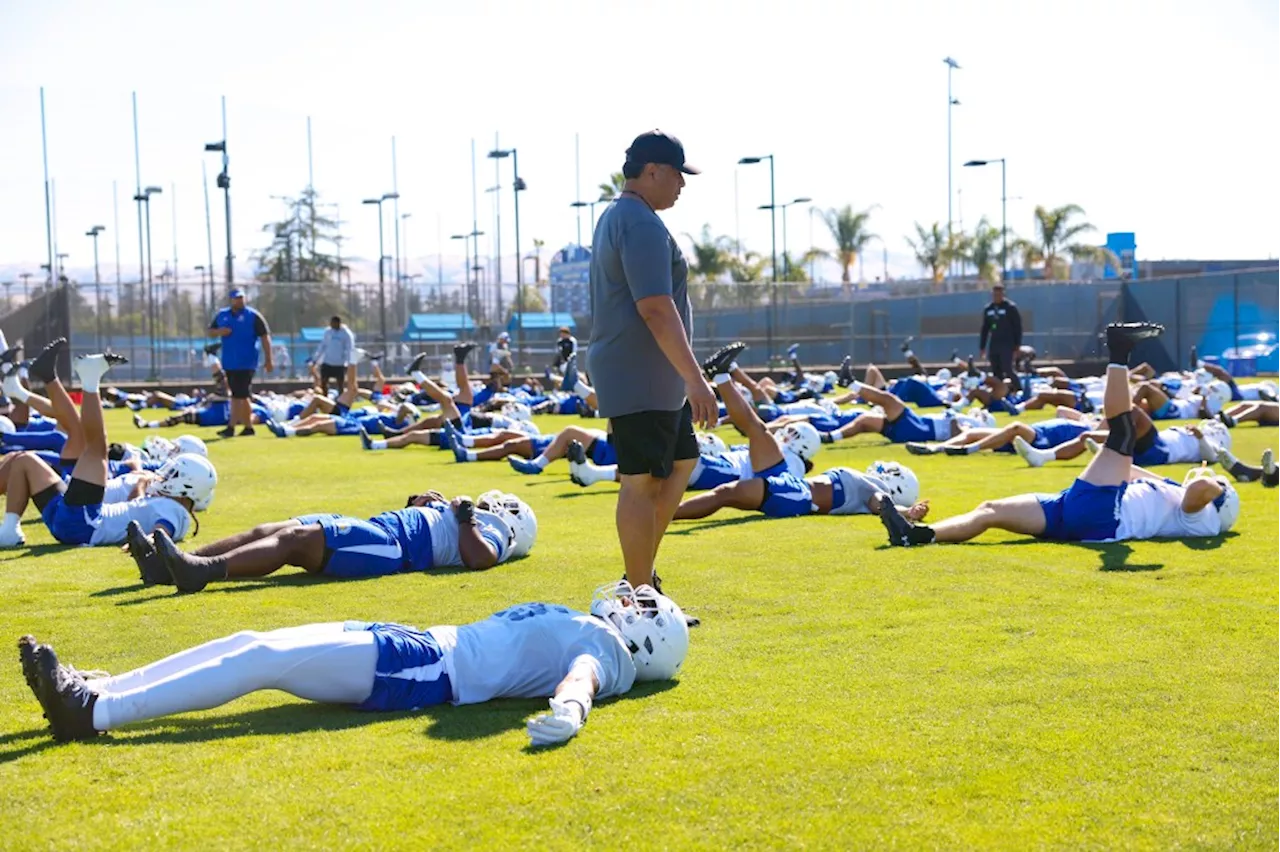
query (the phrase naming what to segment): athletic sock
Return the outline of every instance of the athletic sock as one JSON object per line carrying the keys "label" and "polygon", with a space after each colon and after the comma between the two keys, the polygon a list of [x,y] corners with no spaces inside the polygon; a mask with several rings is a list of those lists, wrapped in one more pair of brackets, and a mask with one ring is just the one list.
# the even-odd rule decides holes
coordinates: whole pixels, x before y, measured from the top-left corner
{"label": "athletic sock", "polygon": [[469,462],[474,462],[478,460],[477,456],[477,452],[473,450],[465,450],[464,455],[465,459]]}
{"label": "athletic sock", "polygon": [[459,442],[462,446],[470,448],[475,446],[475,436],[468,434],[456,436],[455,441]]}
{"label": "athletic sock", "polygon": [[83,392],[97,394],[102,376],[109,370],[110,366],[103,354],[94,354],[77,357],[73,363],[76,374],[80,378]]}
{"label": "athletic sock", "polygon": [[843,439],[844,435],[838,431],[833,431],[831,432],[821,433],[829,438],[829,442],[834,443]]}
{"label": "athletic sock", "polygon": [[545,454],[541,454],[530,460],[530,464],[537,466],[539,469],[544,470],[550,462],[550,461]]}
{"label": "athletic sock", "polygon": [[287,437],[292,437],[297,435],[297,430],[294,426],[282,425],[281,428],[283,434]]}
{"label": "athletic sock", "polygon": [[20,402],[25,403],[29,398],[31,394],[22,385],[17,375],[11,373],[3,380],[3,389],[6,395]]}
{"label": "athletic sock", "polygon": [[725,373],[715,374],[712,382],[717,385],[723,385],[732,381],[731,376]]}
{"label": "athletic sock", "polygon": [[384,439],[374,439],[370,441],[370,448],[373,450],[383,450],[387,449],[387,441]]}

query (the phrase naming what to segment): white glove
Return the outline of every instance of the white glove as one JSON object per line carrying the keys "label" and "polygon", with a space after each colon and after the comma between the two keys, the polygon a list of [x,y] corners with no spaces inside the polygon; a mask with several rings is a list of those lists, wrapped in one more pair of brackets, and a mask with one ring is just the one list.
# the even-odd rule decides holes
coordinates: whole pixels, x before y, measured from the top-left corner
{"label": "white glove", "polygon": [[566,741],[573,737],[583,726],[582,709],[578,702],[560,702],[553,698],[549,702],[552,713],[543,714],[530,719],[527,724],[527,731],[534,746],[549,745]]}

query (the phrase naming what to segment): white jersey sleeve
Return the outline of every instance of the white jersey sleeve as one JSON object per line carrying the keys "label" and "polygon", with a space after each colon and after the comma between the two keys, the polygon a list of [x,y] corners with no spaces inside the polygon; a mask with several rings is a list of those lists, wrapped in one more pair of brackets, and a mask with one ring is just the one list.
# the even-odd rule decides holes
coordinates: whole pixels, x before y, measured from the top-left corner
{"label": "white jersey sleeve", "polygon": [[1160,430],[1158,434],[1163,443],[1168,455],[1168,464],[1195,463],[1201,461],[1201,455],[1198,439],[1184,428],[1180,427]]}
{"label": "white jersey sleeve", "polygon": [[478,703],[501,697],[548,698],[575,664],[589,663],[599,684],[598,698],[624,694],[634,685],[636,669],[625,642],[616,629],[596,617],[553,604],[527,603],[505,609],[482,621],[456,627],[432,627],[429,631],[445,652],[446,668],[452,681],[455,704]]}
{"label": "white jersey sleeve", "polygon": [[129,499],[133,489],[139,480],[144,476],[141,472],[124,474],[107,480],[104,489],[103,503],[120,503],[125,502]]}
{"label": "white jersey sleeve", "polygon": [[[432,565],[438,567],[458,567],[463,565],[460,549],[458,520],[446,504],[432,504],[421,509],[426,518],[432,546]],[[510,556],[510,531],[502,521],[487,512],[476,511],[477,526],[482,538],[495,550],[499,564]]]}
{"label": "white jersey sleeve", "polygon": [[1187,513],[1181,507],[1186,488],[1164,479],[1141,479],[1128,484],[1121,499],[1119,523],[1115,540],[1140,540],[1156,538],[1182,538],[1211,537],[1219,534],[1220,526],[1216,507],[1210,505],[1195,513]]}

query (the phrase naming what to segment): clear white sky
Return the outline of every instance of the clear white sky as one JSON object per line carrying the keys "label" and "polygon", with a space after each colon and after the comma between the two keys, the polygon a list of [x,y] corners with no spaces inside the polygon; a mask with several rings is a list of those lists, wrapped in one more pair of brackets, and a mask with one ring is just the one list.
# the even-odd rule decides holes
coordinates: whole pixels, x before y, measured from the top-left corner
{"label": "clear white sky", "polygon": [[[1280,26],[1276,0],[899,0],[895,2],[714,0],[616,2],[231,0],[215,3],[127,0],[0,0],[0,278],[35,270],[46,256],[38,88],[45,86],[49,168],[56,184],[58,243],[76,270],[92,262],[88,226],[105,224],[104,277],[114,277],[112,180],[119,181],[121,250],[126,279],[138,265],[130,91],[139,93],[142,182],[165,187],[152,207],[155,257],[173,255],[172,195],[176,195],[178,257],[184,273],[206,260],[200,161],[214,177],[219,163],[202,145],[221,137],[219,95],[227,95],[236,253],[244,274],[250,249],[265,243],[259,228],[278,211],[270,196],[297,192],[307,181],[305,118],[312,116],[315,182],[325,200],[340,203],[349,253],[371,260],[377,256],[377,217],[360,199],[392,189],[391,136],[396,135],[410,271],[436,277],[437,221],[446,237],[472,224],[470,139],[483,157],[497,133],[521,152],[523,249],[540,236],[552,250],[575,240],[574,133],[581,137],[581,199],[591,199],[636,133],[657,126],[683,138],[690,161],[704,168],[666,219],[673,232],[735,233],[735,169],[738,173],[741,238],[753,249],[769,251],[767,166],[735,167],[741,155],[776,154],[778,201],[809,195],[821,206],[879,204],[872,228],[886,239],[892,274],[915,274],[904,240],[914,222],[944,221],[947,213],[947,76],[942,57],[954,56],[954,179],[964,224],[1000,217],[1000,169],[961,169],[966,159],[1008,157],[1009,226],[1026,233],[1034,204],[1079,203],[1100,232],[1136,230],[1139,258],[1263,258],[1277,254],[1277,80]],[[492,233],[493,161],[479,161],[479,227]],[[788,243],[798,250],[810,245],[807,204],[791,211]],[[215,265],[224,252],[220,196],[213,190]],[[503,254],[514,253],[509,190],[503,194]],[[460,267],[456,243],[446,246],[446,277]],[[882,270],[879,244],[867,260],[868,279]]]}

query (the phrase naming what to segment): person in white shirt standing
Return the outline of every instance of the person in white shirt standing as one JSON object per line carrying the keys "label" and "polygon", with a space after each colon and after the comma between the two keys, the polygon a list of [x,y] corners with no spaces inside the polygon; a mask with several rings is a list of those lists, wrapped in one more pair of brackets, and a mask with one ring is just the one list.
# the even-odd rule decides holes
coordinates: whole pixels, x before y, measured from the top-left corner
{"label": "person in white shirt standing", "polygon": [[1109,427],[1104,446],[1070,487],[1058,494],[1024,494],[986,502],[971,512],[944,520],[932,526],[916,525],[881,501],[881,518],[892,545],[906,547],[946,542],[966,542],[991,529],[999,529],[1049,540],[1081,542],[1106,542],[1160,538],[1193,538],[1223,535],[1232,528],[1240,512],[1240,498],[1228,480],[1205,467],[1191,471],[1182,485],[1144,470],[1132,463],[1137,437],[1129,391],[1128,357],[1137,341],[1159,335],[1164,327],[1151,323],[1113,324],[1106,329],[1109,356],[1104,393],[1104,411]]}
{"label": "person in white shirt standing", "polygon": [[404,711],[442,704],[477,704],[497,698],[550,698],[550,710],[527,721],[527,732],[534,747],[564,742],[576,735],[587,719],[594,699],[626,694],[637,681],[669,680],[678,675],[688,651],[689,630],[679,606],[647,585],[633,590],[625,581],[597,589],[588,614],[555,604],[528,603],[504,609],[483,620],[460,626],[436,626],[423,631],[393,623],[331,622],[262,632],[244,631],[186,650],[125,674],[87,679],[77,671],[60,665],[54,649],[28,635],[17,642],[23,674],[46,714],[55,740],[94,740],[100,733],[143,720],[209,709],[258,690],[277,689],[307,700],[347,705],[365,711]]}
{"label": "person in white shirt standing", "polygon": [[330,380],[335,381],[338,394],[342,393],[348,366],[354,361],[356,351],[354,334],[348,326],[344,324],[340,316],[331,316],[329,327],[325,331],[313,359],[318,366],[321,391],[327,393]]}

